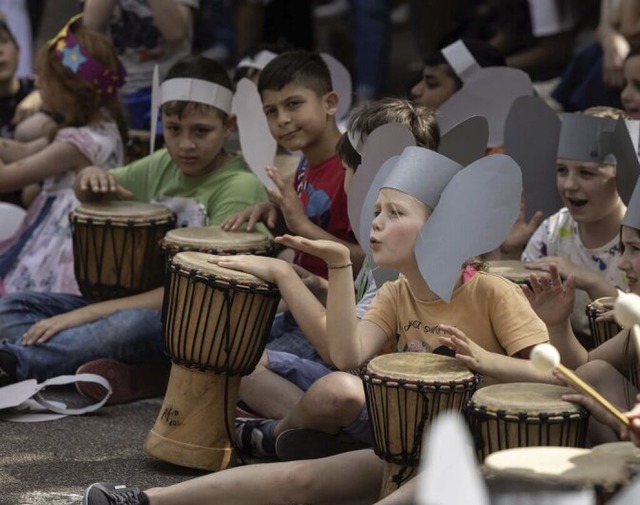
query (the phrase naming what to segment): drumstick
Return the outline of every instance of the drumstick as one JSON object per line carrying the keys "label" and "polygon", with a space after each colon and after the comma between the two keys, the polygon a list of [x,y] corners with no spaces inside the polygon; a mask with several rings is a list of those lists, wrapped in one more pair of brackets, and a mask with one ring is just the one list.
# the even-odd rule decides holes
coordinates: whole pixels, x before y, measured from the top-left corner
{"label": "drumstick", "polygon": [[626,426],[629,426],[630,422],[620,411],[594,389],[580,378],[572,371],[560,363],[560,355],[556,348],[550,344],[539,344],[532,349],[530,358],[534,366],[541,371],[549,372],[555,369],[561,373],[565,380],[577,390],[596,401],[603,408],[613,415]]}
{"label": "drumstick", "polygon": [[635,346],[636,354],[640,363],[640,329],[639,325],[640,321],[640,296],[629,293],[620,293],[614,304],[614,316],[617,322],[623,327],[630,329],[630,337]]}

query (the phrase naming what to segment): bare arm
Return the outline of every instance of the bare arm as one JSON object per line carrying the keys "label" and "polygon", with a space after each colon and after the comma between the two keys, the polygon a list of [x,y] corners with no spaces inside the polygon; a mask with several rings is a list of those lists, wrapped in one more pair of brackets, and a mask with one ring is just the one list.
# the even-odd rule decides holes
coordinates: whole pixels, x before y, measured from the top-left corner
{"label": "bare arm", "polygon": [[0,158],[3,163],[11,163],[36,153],[48,145],[48,141],[43,137],[31,141],[25,142],[9,139],[4,139],[0,140]]}
{"label": "bare arm", "polygon": [[332,363],[341,370],[356,368],[377,353],[387,340],[387,335],[374,323],[359,320],[356,314],[356,302],[349,248],[335,240],[310,240],[304,237],[285,235],[277,240],[281,244],[319,257],[327,263],[329,275],[326,308],[326,335],[327,347]]}
{"label": "bare arm", "polygon": [[137,295],[91,304],[81,308],[40,321],[29,328],[25,334],[23,341],[26,346],[45,342],[63,330],[91,323],[118,310],[131,309],[161,309],[163,298],[164,288],[159,288]]}
{"label": "bare arm", "polygon": [[88,166],[80,171],[75,180],[74,185],[74,190],[77,198],[82,202],[92,202],[101,200],[106,196],[120,195],[123,198],[130,198],[134,195],[125,188],[119,185],[114,176],[108,170],[95,166]]}
{"label": "bare arm", "polygon": [[536,369],[529,360],[531,347],[525,348],[514,356],[509,356],[487,351],[467,337],[465,333],[455,327],[447,325],[438,325],[445,335],[439,337],[440,342],[456,352],[455,357],[470,369],[476,372],[500,382],[537,382],[558,383],[557,379],[550,373],[543,373]]}
{"label": "bare arm", "polygon": [[223,267],[248,272],[268,282],[276,284],[285,303],[303,332],[325,362],[331,363],[327,345],[326,309],[306,286],[291,264],[281,259],[248,255],[234,255],[232,256],[211,256],[209,261]]}
{"label": "bare arm", "polygon": [[109,21],[117,4],[117,0],[85,0],[83,11],[83,25],[91,29],[104,33],[106,33],[109,25]]}
{"label": "bare arm", "polygon": [[165,40],[171,44],[179,43],[187,37],[192,30],[193,20],[193,14],[190,7],[183,4],[179,4],[172,0],[147,0],[150,9],[156,26],[158,28]]}
{"label": "bare arm", "polygon": [[48,177],[66,172],[70,170],[77,170],[90,164],[89,160],[74,146],[65,142],[54,142],[41,150],[30,156],[9,164],[0,164],[0,191],[6,192],[20,189],[30,184],[39,182]]}

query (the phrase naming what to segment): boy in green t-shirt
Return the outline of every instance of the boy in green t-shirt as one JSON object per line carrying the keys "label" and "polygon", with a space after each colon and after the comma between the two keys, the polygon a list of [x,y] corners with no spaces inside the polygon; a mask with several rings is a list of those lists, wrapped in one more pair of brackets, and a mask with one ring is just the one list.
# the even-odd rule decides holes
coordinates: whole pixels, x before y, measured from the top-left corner
{"label": "boy in green t-shirt", "polygon": [[[224,69],[212,60],[199,56],[186,59],[173,66],[161,88],[165,148],[127,166],[108,172],[98,167],[88,167],[79,173],[76,180],[76,194],[81,201],[95,201],[107,197],[131,198],[138,201],[161,203],[177,212],[179,226],[219,224],[228,216],[252,204],[268,200],[264,188],[241,159],[226,152],[222,145],[235,123],[235,117],[230,115],[232,85]],[[0,299],[0,338],[11,343],[0,352],[0,386],[29,378],[41,380],[58,375],[72,373],[83,364],[82,371],[108,376],[113,389],[110,404],[163,394],[168,375],[169,363],[164,353],[161,318],[163,287],[137,295],[91,304],[79,296],[60,293],[20,293]],[[80,383],[83,393],[92,394],[88,384]]]}

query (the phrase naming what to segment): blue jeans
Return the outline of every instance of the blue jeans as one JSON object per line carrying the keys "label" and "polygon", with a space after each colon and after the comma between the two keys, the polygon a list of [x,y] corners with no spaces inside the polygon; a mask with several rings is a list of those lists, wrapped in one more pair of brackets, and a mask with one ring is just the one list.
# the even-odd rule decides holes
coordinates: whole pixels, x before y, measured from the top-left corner
{"label": "blue jeans", "polygon": [[276,314],[266,345],[267,350],[286,352],[307,359],[324,363],[314,348],[304,335],[290,311],[285,311]]}
{"label": "blue jeans", "polygon": [[86,306],[87,302],[82,297],[68,294],[26,292],[5,295],[0,301],[0,350],[13,354],[18,359],[17,380],[34,379],[41,381],[58,375],[74,374],[77,368],[87,362],[101,358],[110,358],[129,363],[153,360],[169,360],[165,354],[160,310],[148,309],[133,309],[117,311],[94,322],[61,331],[46,342],[25,347],[21,342],[23,334],[36,322]]}

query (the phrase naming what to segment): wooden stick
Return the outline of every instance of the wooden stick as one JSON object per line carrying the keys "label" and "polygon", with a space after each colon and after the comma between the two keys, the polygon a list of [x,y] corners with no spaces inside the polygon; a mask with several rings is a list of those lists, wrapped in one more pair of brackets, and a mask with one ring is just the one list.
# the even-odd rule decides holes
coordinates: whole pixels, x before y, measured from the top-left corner
{"label": "wooden stick", "polygon": [[581,379],[572,371],[561,364],[557,364],[556,368],[563,376],[568,383],[582,393],[590,397],[615,417],[626,426],[629,426],[630,422],[628,418],[623,415],[620,411],[594,389]]}

